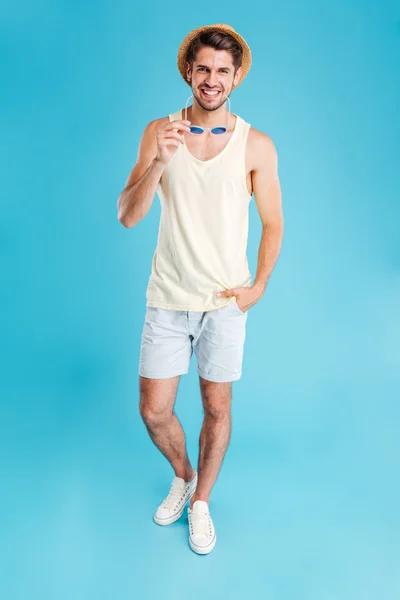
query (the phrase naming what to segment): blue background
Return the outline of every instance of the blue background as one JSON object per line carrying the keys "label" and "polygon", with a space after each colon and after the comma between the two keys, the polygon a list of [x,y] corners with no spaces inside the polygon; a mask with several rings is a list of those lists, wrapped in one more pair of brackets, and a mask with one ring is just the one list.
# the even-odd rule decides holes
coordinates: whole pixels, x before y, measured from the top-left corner
{"label": "blue background", "polygon": [[[1,561],[0,596],[5,600],[174,598],[267,598],[273,600],[394,600],[399,598],[400,411],[399,84],[400,6],[394,2],[256,2],[251,5],[221,0],[218,7],[156,3],[45,1],[12,3],[7,0],[0,6],[1,106],[1,218],[0,225],[1,315],[0,503]],[[283,248],[264,297],[249,313],[243,377],[233,388],[233,435],[210,505],[218,537],[216,549],[206,557],[197,556],[188,547],[187,515],[168,529],[153,524],[152,514],[169,489],[173,471],[148,437],[138,411],[138,362],[147,283],[157,236],[159,202],[157,197],[147,217],[135,228],[127,230],[117,221],[117,199],[136,160],[139,139],[147,122],[180,109],[191,92],[175,68],[179,41],[194,27],[221,22],[230,23],[246,38],[253,51],[253,67],[244,84],[232,94],[232,110],[272,137],[278,150],[285,222]],[[176,410],[185,428],[190,458],[196,464],[202,413],[194,356],[190,372],[180,383]],[[254,276],[261,230],[254,199],[250,206],[249,263]]]}

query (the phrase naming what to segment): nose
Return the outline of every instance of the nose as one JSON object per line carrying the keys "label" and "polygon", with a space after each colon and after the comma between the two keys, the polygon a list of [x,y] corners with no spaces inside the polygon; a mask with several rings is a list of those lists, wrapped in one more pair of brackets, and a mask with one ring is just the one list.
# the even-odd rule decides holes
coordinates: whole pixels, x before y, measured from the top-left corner
{"label": "nose", "polygon": [[211,87],[213,87],[217,85],[217,81],[218,81],[216,72],[214,71],[210,71],[206,80],[206,83]]}

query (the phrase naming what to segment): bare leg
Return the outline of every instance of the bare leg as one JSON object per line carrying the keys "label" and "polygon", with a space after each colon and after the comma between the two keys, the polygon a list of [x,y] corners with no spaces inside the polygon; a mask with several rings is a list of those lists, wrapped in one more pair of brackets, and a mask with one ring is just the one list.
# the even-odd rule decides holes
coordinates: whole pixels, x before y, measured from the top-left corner
{"label": "bare leg", "polygon": [[148,379],[140,376],[140,413],[149,434],[154,443],[170,463],[177,477],[180,477],[189,482],[193,477],[194,473],[187,454],[185,434],[179,421],[173,410],[180,376],[167,379]]}
{"label": "bare leg", "polygon": [[200,377],[200,386],[204,411],[204,419],[200,437],[200,447],[198,467],[198,481],[195,493],[190,501],[190,509],[196,500],[205,500],[208,504],[210,494],[216,480],[229,443],[231,432],[231,401],[232,397],[231,382],[217,383],[207,381]]}

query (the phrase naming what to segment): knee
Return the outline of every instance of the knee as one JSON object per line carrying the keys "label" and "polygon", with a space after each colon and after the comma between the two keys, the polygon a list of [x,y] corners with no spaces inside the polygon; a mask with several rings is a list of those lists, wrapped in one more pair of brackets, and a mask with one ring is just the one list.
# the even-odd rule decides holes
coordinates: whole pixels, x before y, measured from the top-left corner
{"label": "knee", "polygon": [[230,419],[230,415],[231,415],[229,407],[204,407],[204,415],[205,419],[218,423],[224,422]]}
{"label": "knee", "polygon": [[205,419],[212,421],[220,422],[225,421],[230,419],[231,415],[232,391],[231,388],[232,384],[231,382],[221,383],[210,382],[200,378],[200,383],[203,407],[204,415]]}
{"label": "knee", "polygon": [[169,411],[157,409],[152,404],[146,397],[141,397],[140,402],[140,414],[142,419],[146,426],[150,429],[156,429],[157,427],[161,427],[170,419],[172,415]]}
{"label": "knee", "polygon": [[203,409],[205,418],[217,422],[221,422],[226,420],[230,418],[231,412],[231,403],[229,397],[225,398],[220,397],[217,402],[216,399],[209,400],[206,398],[203,399]]}

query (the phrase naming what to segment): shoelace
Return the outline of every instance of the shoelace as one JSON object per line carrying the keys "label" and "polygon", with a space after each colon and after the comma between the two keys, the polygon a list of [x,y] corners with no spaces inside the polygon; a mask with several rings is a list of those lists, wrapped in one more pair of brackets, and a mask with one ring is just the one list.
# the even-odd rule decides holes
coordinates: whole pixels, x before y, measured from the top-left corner
{"label": "shoelace", "polygon": [[211,524],[208,512],[190,512],[190,518],[193,531],[197,534],[211,535],[212,531],[211,528]]}
{"label": "shoelace", "polygon": [[162,504],[162,506],[169,509],[173,509],[179,504],[180,500],[184,497],[185,493],[185,489],[179,488],[172,486],[170,491],[168,495],[165,499]]}

